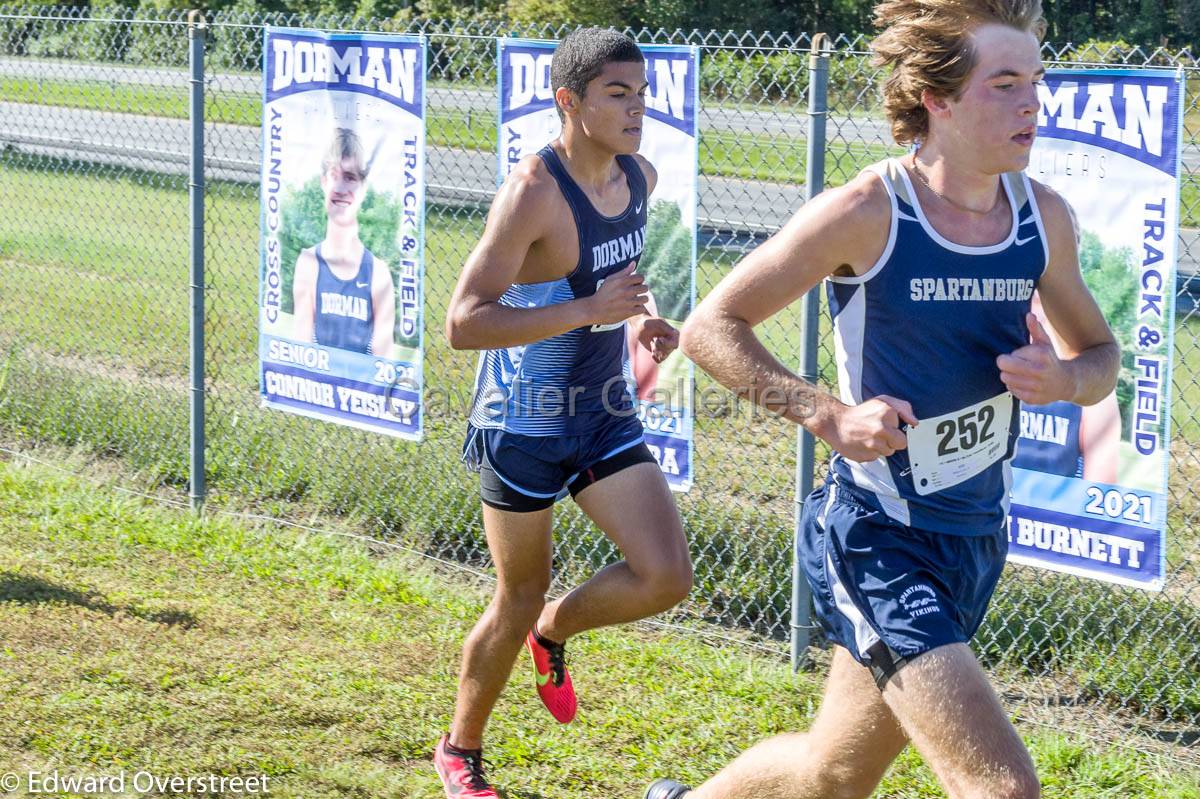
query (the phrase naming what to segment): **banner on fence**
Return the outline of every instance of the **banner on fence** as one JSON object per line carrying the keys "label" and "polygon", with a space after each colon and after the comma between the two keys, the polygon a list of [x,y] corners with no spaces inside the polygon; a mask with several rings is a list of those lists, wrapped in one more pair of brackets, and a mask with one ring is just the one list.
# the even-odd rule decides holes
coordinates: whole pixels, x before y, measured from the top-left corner
{"label": "banner on fence", "polygon": [[[699,48],[686,46],[643,45],[648,85],[640,153],[654,165],[659,177],[651,199],[645,242],[637,271],[645,276],[652,299],[651,310],[679,327],[693,308],[695,293],[698,145],[698,102]],[[499,125],[498,182],[503,180],[522,157],[532,154],[559,135],[561,129],[549,77],[555,42],[502,38],[498,42]],[[660,364],[655,364],[649,353],[629,340],[627,373],[636,396],[647,443],[674,491],[687,491],[692,484],[693,437],[693,365],[678,350]]]}
{"label": "banner on fence", "polygon": [[408,439],[420,439],[422,432],[423,231],[425,186],[425,40],[414,36],[329,34],[308,30],[269,28],[265,30],[264,65],[263,155],[261,186],[260,391],[264,406]]}
{"label": "banner on fence", "polygon": [[1009,524],[1010,560],[1127,585],[1161,590],[1164,580],[1172,341],[1180,182],[1179,177],[1183,83],[1177,74],[1160,70],[1051,70],[1042,86],[1037,139],[1027,173],[1061,193],[1077,214],[1081,271],[1123,350],[1117,390],[1096,405],[1083,408],[1064,402],[1043,406],[1022,405]]}

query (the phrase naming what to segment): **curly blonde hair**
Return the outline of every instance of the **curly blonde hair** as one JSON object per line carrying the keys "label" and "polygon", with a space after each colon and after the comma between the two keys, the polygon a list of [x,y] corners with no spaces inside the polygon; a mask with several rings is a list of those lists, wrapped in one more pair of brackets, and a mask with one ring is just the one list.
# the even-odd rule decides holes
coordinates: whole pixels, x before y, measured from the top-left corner
{"label": "curly blonde hair", "polygon": [[928,114],[922,103],[922,92],[927,89],[937,96],[957,99],[976,61],[971,32],[981,25],[1000,24],[1034,34],[1040,41],[1046,29],[1041,0],[884,0],[875,7],[874,22],[883,31],[871,43],[874,65],[892,69],[883,87],[883,103],[896,143],[908,145],[920,140],[928,134]]}

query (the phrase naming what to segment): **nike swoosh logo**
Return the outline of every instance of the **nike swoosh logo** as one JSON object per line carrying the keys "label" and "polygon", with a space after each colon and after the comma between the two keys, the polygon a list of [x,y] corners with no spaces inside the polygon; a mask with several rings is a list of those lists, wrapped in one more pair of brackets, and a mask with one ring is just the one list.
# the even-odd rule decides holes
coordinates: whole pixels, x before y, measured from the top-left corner
{"label": "nike swoosh logo", "polygon": [[1021,246],[1036,238],[1036,234],[1023,239],[1018,237],[1015,241],[1016,246]]}
{"label": "nike swoosh logo", "polygon": [[538,686],[541,687],[545,686],[549,681],[551,677],[552,672],[542,673],[535,670],[537,674],[536,681]]}
{"label": "nike swoosh logo", "polygon": [[361,282],[363,283],[356,282],[355,284],[357,288],[364,288],[368,287],[369,284],[366,282]]}
{"label": "nike swoosh logo", "polygon": [[644,204],[638,204],[635,208],[635,213],[640,213],[642,209],[643,205]]}

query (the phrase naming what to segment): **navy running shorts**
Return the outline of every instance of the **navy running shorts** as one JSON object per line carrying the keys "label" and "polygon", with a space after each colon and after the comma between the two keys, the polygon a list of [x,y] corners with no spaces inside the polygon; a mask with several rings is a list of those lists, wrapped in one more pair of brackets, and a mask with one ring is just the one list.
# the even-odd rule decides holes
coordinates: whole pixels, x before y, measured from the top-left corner
{"label": "navy running shorts", "polygon": [[1008,544],[1004,526],[984,536],[959,536],[908,527],[896,521],[851,488],[831,480],[811,494],[804,504],[797,554],[812,592],[815,615],[831,641],[846,648],[857,661],[870,668],[881,690],[889,678],[908,661],[941,645],[969,642],[981,624],[1004,565]]}
{"label": "navy running shorts", "polygon": [[644,442],[643,428],[636,415],[612,416],[600,428],[583,435],[561,436],[531,436],[469,425],[462,458],[471,470],[479,471],[482,501],[493,508],[513,512],[530,512],[547,508],[568,494],[574,496],[588,486],[637,463],[657,463]]}

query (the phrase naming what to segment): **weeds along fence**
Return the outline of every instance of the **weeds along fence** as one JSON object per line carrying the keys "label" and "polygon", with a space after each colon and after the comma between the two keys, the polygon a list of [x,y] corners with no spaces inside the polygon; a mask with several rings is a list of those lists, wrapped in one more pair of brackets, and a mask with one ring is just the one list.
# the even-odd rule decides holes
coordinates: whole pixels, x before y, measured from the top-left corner
{"label": "weeds along fence", "polygon": [[[563,30],[512,26],[495,20],[429,21],[402,15],[390,20],[263,15],[248,10],[217,13],[208,23],[205,124],[205,380],[208,502],[215,507],[245,509],[286,520],[345,524],[449,562],[486,566],[475,481],[458,464],[475,358],[445,345],[439,328],[457,272],[478,236],[495,183],[495,36],[556,38]],[[145,482],[185,491],[188,483],[188,153],[188,32],[183,14],[108,7],[86,9],[0,5],[0,427],[11,446],[66,445],[122,461]],[[262,28],[264,23],[341,30],[424,32],[429,40],[426,390],[431,395],[424,442],[412,444],[258,408],[257,319]],[[1198,243],[1196,108],[1188,106],[1174,397],[1168,582],[1162,593],[1146,593],[1022,567],[1008,568],[976,647],[1011,699],[1023,707],[1070,703],[1085,727],[1114,723],[1185,745],[1177,751],[1194,758],[1200,731],[1200,561],[1196,545],[1200,503],[1200,384],[1200,322],[1191,299]],[[733,265],[804,202],[808,35],[631,30],[640,42],[694,43],[702,48],[699,296],[703,297]],[[788,633],[796,430],[732,401],[716,409],[697,408],[694,489],[678,497],[696,564],[696,589],[677,620],[751,632],[744,640],[780,650]],[[870,64],[864,40],[834,39],[823,157],[828,184],[839,185],[870,163],[897,152],[877,106],[879,74]],[[556,573],[564,585],[614,559],[616,552],[568,502],[558,515]],[[1192,87],[1200,71],[1190,53],[1090,45],[1044,46],[1047,64],[1173,65],[1185,71]],[[787,364],[799,361],[799,311],[791,308],[761,329],[770,348]],[[818,361],[821,381],[833,385],[832,344],[822,335]],[[818,473],[829,453],[817,448]],[[700,391],[717,388],[700,375]]]}

